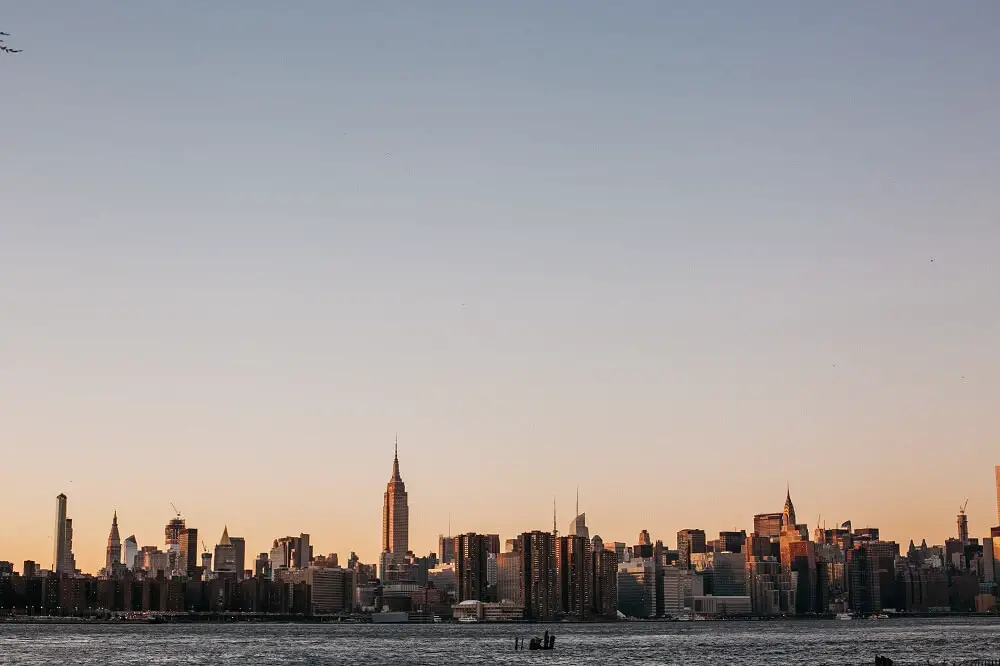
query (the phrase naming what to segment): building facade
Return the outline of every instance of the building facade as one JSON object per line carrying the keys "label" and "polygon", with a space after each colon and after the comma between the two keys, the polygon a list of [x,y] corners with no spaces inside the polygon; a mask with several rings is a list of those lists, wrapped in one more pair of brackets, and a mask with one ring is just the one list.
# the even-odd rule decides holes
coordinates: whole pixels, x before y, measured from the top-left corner
{"label": "building facade", "polygon": [[399,472],[398,449],[397,445],[393,463],[392,474],[384,494],[382,537],[382,553],[392,553],[396,562],[402,561],[409,549],[408,544],[408,499],[404,483]]}

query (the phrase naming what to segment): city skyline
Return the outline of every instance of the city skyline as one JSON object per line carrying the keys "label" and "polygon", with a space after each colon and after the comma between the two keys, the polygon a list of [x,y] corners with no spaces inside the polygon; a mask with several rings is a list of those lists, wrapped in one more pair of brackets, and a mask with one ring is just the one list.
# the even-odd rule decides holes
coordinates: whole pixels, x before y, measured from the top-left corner
{"label": "city skyline", "polygon": [[[576,488],[576,517],[572,519],[567,534],[577,534],[589,540],[591,535],[609,544],[617,541],[629,544],[635,541],[639,543],[649,543],[651,533],[668,547],[680,547],[681,534],[693,529],[701,533],[702,548],[706,538],[718,532],[721,536],[731,528],[706,526],[699,523],[697,528],[686,527],[673,531],[641,528],[637,540],[630,535],[614,534],[603,534],[586,523],[586,511],[580,511],[579,488]],[[119,529],[117,508],[113,512],[110,533],[104,542],[105,546],[100,566],[88,568],[80,563],[80,555],[72,545],[74,537],[72,511],[67,509],[68,498],[63,492],[56,497],[56,534],[60,533],[60,525],[69,525],[69,546],[64,555],[83,573],[95,574],[113,562],[122,562],[123,549]],[[397,436],[395,444],[391,478],[383,495],[382,534],[382,547],[374,557],[365,557],[366,549],[363,545],[345,544],[336,548],[327,548],[316,543],[325,544],[324,536],[305,530],[304,534],[310,535],[312,545],[316,554],[334,553],[346,559],[346,552],[357,552],[364,562],[378,563],[380,572],[384,562],[381,557],[385,550],[387,527],[387,513],[390,502],[390,495],[394,490],[402,492],[401,505],[407,508],[407,493],[400,474]],[[819,515],[820,523],[799,522],[791,495],[791,485],[786,483],[786,493],[782,510],[774,513],[768,506],[754,511],[747,521],[732,526],[733,533],[744,532],[760,532],[764,521],[776,515],[780,524],[806,528],[805,535],[811,535],[817,527],[837,529],[841,521],[826,521]],[[203,551],[202,545],[208,543],[207,539],[197,537],[199,527],[189,523],[180,512],[175,512],[167,522],[167,537],[161,541],[138,541],[137,547],[151,546],[162,547],[165,551],[171,549],[170,543],[177,541],[181,542],[175,549],[183,553],[193,549],[196,555],[189,555],[189,566],[194,566]],[[877,527],[884,541],[893,541],[904,546],[911,541],[919,544],[922,540],[932,544],[943,544],[946,539],[963,535],[979,540],[991,534],[993,525],[980,532],[968,528],[967,503],[957,511],[958,526],[939,540],[925,534],[918,534],[898,536],[871,522],[855,521],[848,517],[845,525],[862,530],[868,527]],[[240,536],[241,553],[267,551],[272,540],[278,537],[270,537],[257,544],[256,537],[252,537],[249,552],[243,544],[248,539]],[[215,550],[214,559],[218,560],[220,547],[231,547],[228,524],[223,525],[222,538],[208,547]],[[435,553],[440,557],[438,535],[433,536],[433,545],[426,550],[409,549],[414,555],[421,556],[427,553]],[[9,552],[5,555],[13,562],[29,560],[36,562],[39,568],[48,568],[42,559],[31,557],[12,557]],[[508,534],[499,531],[501,540],[535,529],[546,532],[546,527],[516,529]],[[473,526],[464,532],[489,533],[487,528]],[[192,530],[194,542],[187,545],[185,534],[188,530]],[[1000,503],[1000,483],[995,487],[997,502]],[[1000,465],[995,465],[994,474],[1000,473]],[[770,525],[767,530],[776,534],[774,526]],[[59,552],[55,551],[53,564],[59,556]],[[408,525],[404,525],[404,534],[408,534]],[[85,555],[83,562],[89,561],[89,556]],[[397,558],[389,562],[399,562],[401,558]],[[404,512],[404,523],[409,521]],[[461,535],[464,531],[457,531],[456,536]],[[1,559],[6,553],[0,552]],[[685,557],[683,549],[681,559]],[[176,531],[176,538],[171,536]]]}
{"label": "city skyline", "polygon": [[105,559],[111,515],[140,544],[162,544],[172,502],[203,538],[241,534],[250,560],[278,536],[310,533],[317,552],[350,552],[377,563],[391,439],[397,429],[409,501],[408,546],[419,555],[433,550],[451,515],[452,534],[551,530],[554,495],[560,532],[569,525],[577,485],[591,535],[630,542],[642,528],[663,539],[685,528],[748,529],[754,512],[778,512],[787,480],[801,522],[874,524],[890,539],[946,539],[967,497],[970,535],[980,537],[994,524],[992,466],[998,463],[1000,291],[997,282],[1000,84],[997,73],[1000,22],[996,3],[838,3],[820,8],[795,4],[607,2],[413,3],[303,1],[294,11],[254,0],[187,5],[98,2],[83,4],[6,3],[0,26],[23,52],[2,59],[0,174],[0,438],[6,495],[17,500],[0,533],[0,557],[44,563],[55,556],[53,496],[67,494],[76,567],[96,571]]}

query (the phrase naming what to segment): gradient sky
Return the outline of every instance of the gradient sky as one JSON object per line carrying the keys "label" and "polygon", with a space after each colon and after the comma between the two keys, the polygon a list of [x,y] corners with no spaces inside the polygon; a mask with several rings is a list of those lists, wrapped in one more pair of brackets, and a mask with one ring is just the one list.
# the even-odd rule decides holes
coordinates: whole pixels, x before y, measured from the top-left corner
{"label": "gradient sky", "polygon": [[382,505],[396,431],[410,503],[412,550],[427,553],[446,530],[513,533],[551,527],[553,495],[565,530],[577,485],[592,533],[633,544],[641,528],[673,545],[678,528],[752,528],[752,513],[781,510],[787,479],[801,520],[878,525],[887,539],[939,542],[954,534],[957,509],[968,496],[972,534],[982,537],[996,521],[993,476],[1000,422],[1000,6],[995,2],[372,2],[51,3],[0,1],[0,27],[24,53],[0,59],[0,420],[4,511],[0,559],[51,564],[55,495],[68,493],[78,565],[92,572],[102,565],[112,510],[119,512],[122,535],[161,546],[172,500],[212,547],[226,524],[256,554],[278,536],[310,532],[317,551],[377,559]]}

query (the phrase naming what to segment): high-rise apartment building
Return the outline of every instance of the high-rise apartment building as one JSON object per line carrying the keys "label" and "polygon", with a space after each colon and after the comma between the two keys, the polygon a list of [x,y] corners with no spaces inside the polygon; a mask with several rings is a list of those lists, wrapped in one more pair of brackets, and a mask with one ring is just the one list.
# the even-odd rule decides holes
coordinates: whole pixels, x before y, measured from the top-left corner
{"label": "high-rise apartment building", "polygon": [[691,566],[691,555],[694,553],[706,553],[706,536],[704,530],[700,529],[685,529],[677,532],[678,566],[683,569],[689,569]]}
{"label": "high-rise apartment building", "polygon": [[408,551],[408,501],[405,485],[400,475],[398,456],[398,441],[393,462],[392,475],[388,483],[384,496],[382,540],[382,553],[392,553],[394,562],[401,562]]}
{"label": "high-rise apartment building", "polygon": [[469,533],[454,537],[455,565],[459,601],[473,600],[480,601],[489,601],[487,572],[489,549],[489,539],[487,535],[481,535],[474,533]]}
{"label": "high-rise apartment building", "polygon": [[522,590],[521,595],[524,601],[524,609],[525,619],[540,621],[552,621],[557,611],[557,588],[555,546],[553,534],[539,531],[525,532],[518,539],[518,552],[522,560]]}
{"label": "high-rise apartment building", "polygon": [[601,548],[593,548],[593,541],[591,555],[593,576],[592,581],[591,604],[591,612],[598,616],[609,618],[617,618],[617,578],[618,562],[616,554],[612,551]]}
{"label": "high-rise apartment building", "polygon": [[115,510],[113,518],[112,524],[108,539],[106,553],[106,562],[105,567],[107,572],[110,573],[121,565],[122,547],[117,520],[117,514]]}
{"label": "high-rise apartment building", "polygon": [[57,573],[72,573],[75,569],[75,559],[72,552],[72,520],[67,518],[67,496],[60,493],[57,497],[57,510],[54,540],[53,570]]}
{"label": "high-rise apartment building", "polygon": [[593,564],[591,554],[591,543],[587,537],[571,535],[559,537],[555,540],[556,558],[557,599],[559,611],[565,615],[581,619],[585,619],[590,611],[593,573]]}

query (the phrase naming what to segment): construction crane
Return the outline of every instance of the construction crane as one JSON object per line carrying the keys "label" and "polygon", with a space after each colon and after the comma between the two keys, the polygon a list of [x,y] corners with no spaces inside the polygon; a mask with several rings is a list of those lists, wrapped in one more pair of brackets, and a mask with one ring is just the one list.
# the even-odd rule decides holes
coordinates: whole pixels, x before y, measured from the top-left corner
{"label": "construction crane", "polygon": [[205,542],[202,540],[203,549],[205,553],[208,553],[209,551]]}
{"label": "construction crane", "polygon": [[173,502],[170,502],[170,504],[175,513],[177,518],[179,519],[181,517],[181,513],[174,504]]}
{"label": "construction crane", "polygon": [[969,499],[967,498],[962,506],[959,511],[960,515],[964,515],[966,513],[966,509]]}

